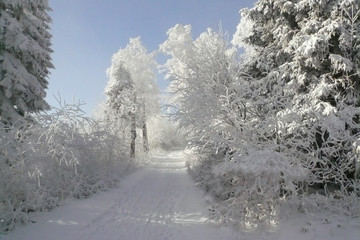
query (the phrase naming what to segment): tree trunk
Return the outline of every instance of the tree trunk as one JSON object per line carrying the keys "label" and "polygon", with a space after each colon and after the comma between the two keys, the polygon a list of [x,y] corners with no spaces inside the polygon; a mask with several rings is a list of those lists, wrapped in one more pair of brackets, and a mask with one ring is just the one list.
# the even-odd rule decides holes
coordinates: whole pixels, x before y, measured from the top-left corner
{"label": "tree trunk", "polygon": [[142,126],[143,138],[143,146],[144,152],[148,153],[149,151],[148,136],[147,132],[146,117],[146,110],[145,101],[143,101],[143,122]]}
{"label": "tree trunk", "polygon": [[137,136],[136,131],[136,96],[134,93],[134,108],[132,113],[131,114],[131,135],[130,152],[130,156],[131,158],[135,158],[136,139]]}
{"label": "tree trunk", "polygon": [[130,151],[130,157],[133,158],[135,157],[135,149],[136,133],[136,120],[135,113],[132,114],[131,132],[131,136]]}

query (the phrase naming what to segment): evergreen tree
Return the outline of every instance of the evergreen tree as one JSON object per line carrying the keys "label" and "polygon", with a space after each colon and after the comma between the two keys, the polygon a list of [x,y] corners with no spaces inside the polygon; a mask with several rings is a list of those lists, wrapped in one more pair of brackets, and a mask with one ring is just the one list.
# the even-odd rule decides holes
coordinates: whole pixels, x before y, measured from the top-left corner
{"label": "evergreen tree", "polygon": [[12,124],[17,120],[25,116],[26,113],[31,113],[49,109],[49,105],[44,99],[46,95],[45,90],[48,84],[47,77],[49,73],[49,68],[53,68],[51,61],[50,54],[52,51],[50,48],[50,39],[49,26],[51,19],[47,12],[50,11],[47,0],[2,0],[0,3],[0,121],[7,124]]}
{"label": "evergreen tree", "polygon": [[[252,59],[248,61],[246,70],[257,82],[254,94],[257,103],[268,129],[265,139],[278,146],[278,151],[290,153],[306,166],[312,170],[313,176],[311,183],[318,183],[325,187],[331,185],[343,190],[354,188],[353,181],[356,177],[356,173],[358,162],[359,116],[360,78],[359,72],[360,58],[360,35],[359,0],[326,0],[322,1],[302,0],[293,1],[279,0],[259,0],[253,9],[243,11],[242,15],[253,22],[252,33],[243,40],[255,50]],[[241,37],[235,35],[235,42],[241,42]]]}

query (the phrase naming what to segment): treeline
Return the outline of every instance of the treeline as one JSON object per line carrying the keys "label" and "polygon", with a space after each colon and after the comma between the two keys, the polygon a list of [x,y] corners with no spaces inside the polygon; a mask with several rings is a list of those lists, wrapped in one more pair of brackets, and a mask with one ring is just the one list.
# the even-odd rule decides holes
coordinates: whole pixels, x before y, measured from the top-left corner
{"label": "treeline", "polygon": [[[163,147],[172,147],[162,141],[163,135],[170,131],[174,131],[168,121],[160,116],[160,108],[158,103],[157,87],[154,81],[153,67],[155,63],[153,58],[140,43],[140,38],[131,40],[128,49],[114,55],[113,64],[108,71],[109,83],[106,89],[107,101],[99,108],[97,117],[86,117],[81,108],[81,104],[67,104],[60,99],[58,107],[49,105],[45,99],[48,83],[49,69],[53,67],[51,60],[51,35],[49,31],[50,17],[48,13],[50,9],[47,0],[20,0],[18,1],[0,1],[0,233],[12,230],[17,223],[23,223],[31,221],[29,213],[36,211],[46,211],[62,204],[63,200],[69,198],[85,198],[97,192],[109,189],[116,184],[122,174],[142,162],[150,148]],[[156,131],[153,139],[146,134],[161,125],[163,129]],[[176,142],[176,137],[171,138]]]}
{"label": "treeline", "polygon": [[241,19],[231,43],[223,32],[215,32],[210,29],[194,40],[191,34],[191,26],[176,25],[167,32],[168,38],[159,49],[170,57],[164,67],[170,82],[169,88],[173,93],[174,118],[187,133],[192,159],[189,166],[190,171],[198,183],[215,198],[212,214],[212,219],[241,226],[270,222],[278,215],[279,207],[290,202],[298,204],[299,209],[328,208],[353,216],[360,216],[360,183],[359,179],[360,95],[360,0],[344,1],[333,0],[321,1],[305,1],[259,0],[252,9],[241,10]]}
{"label": "treeline", "polygon": [[[118,134],[120,126],[114,126],[108,121],[91,119],[84,116],[78,104],[66,104],[59,100],[60,106],[56,108],[49,106],[45,99],[48,82],[49,69],[53,67],[51,60],[51,35],[48,30],[51,19],[48,13],[50,9],[47,0],[32,1],[26,0],[18,1],[0,1],[0,8],[0,233],[12,230],[16,224],[30,221],[29,212],[48,210],[60,205],[63,200],[70,197],[79,198],[84,198],[94,193],[114,186],[120,175],[130,167],[134,165],[134,160],[130,159],[128,147],[129,141],[126,135]],[[39,111],[52,110],[48,113]]]}

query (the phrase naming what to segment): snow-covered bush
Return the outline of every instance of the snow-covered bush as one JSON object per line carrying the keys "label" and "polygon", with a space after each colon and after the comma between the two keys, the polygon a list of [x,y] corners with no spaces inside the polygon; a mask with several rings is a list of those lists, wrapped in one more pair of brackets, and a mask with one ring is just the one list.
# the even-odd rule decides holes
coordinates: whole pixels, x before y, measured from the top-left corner
{"label": "snow-covered bush", "polygon": [[[254,152],[244,157],[236,159],[234,158],[229,162],[224,161],[225,157],[224,153],[210,154],[203,154],[199,156],[189,164],[189,171],[196,181],[204,190],[212,195],[214,200],[211,207],[210,219],[227,224],[242,228],[264,225],[270,225],[277,220],[280,206],[287,201],[293,199],[297,199],[299,191],[308,175],[308,170],[304,168],[299,164],[293,164],[288,157],[281,153],[270,150],[263,150]],[[190,155],[189,158],[194,158],[194,155]]]}
{"label": "snow-covered bush", "polygon": [[28,212],[48,210],[60,205],[63,200],[70,197],[83,198],[102,190],[107,190],[115,184],[123,172],[127,170],[132,165],[127,149],[129,142],[122,139],[120,135],[115,133],[112,126],[107,125],[107,123],[93,120],[84,116],[78,104],[65,104],[48,113],[44,113],[33,116],[34,121],[28,124],[8,126],[2,125],[0,131],[0,217],[0,232],[11,230],[16,223],[29,221]]}
{"label": "snow-covered bush", "polygon": [[295,164],[285,154],[268,150],[262,150],[253,152],[246,156],[239,159],[235,159],[231,162],[224,162],[217,165],[213,169],[214,176],[229,184],[228,188],[230,193],[223,203],[217,205],[214,209],[213,217],[219,221],[219,220],[233,224],[239,224],[244,227],[248,225],[255,225],[263,223],[268,224],[276,218],[278,209],[282,202],[292,198],[297,197],[298,189],[301,184],[306,178],[308,174],[306,170],[299,164]]}

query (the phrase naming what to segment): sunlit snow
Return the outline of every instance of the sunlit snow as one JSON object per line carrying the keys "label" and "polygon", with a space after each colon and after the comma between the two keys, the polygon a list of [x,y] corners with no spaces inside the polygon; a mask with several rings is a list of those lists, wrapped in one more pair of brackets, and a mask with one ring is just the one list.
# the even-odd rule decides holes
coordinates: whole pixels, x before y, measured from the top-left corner
{"label": "sunlit snow", "polygon": [[123,180],[115,190],[95,196],[89,199],[69,201],[66,205],[47,213],[41,213],[33,218],[36,223],[17,229],[0,240],[7,240],[24,239],[31,240],[47,239],[58,240],[67,239],[78,240],[100,240],[112,239],[131,240],[144,239],[148,240],[175,239],[237,239],[234,233],[228,228],[222,227],[208,221],[208,207],[202,195],[186,172],[185,162],[182,151],[178,151],[165,154],[159,154],[152,159],[148,166],[133,173]]}
{"label": "sunlit snow", "polygon": [[[358,224],[339,216],[337,221],[324,223],[324,216],[312,217],[311,222],[305,214],[301,214],[295,209],[285,210],[296,213],[285,218],[275,218],[270,220],[265,230],[248,221],[240,232],[233,232],[230,227],[225,227],[208,220],[208,203],[204,200],[207,199],[195,185],[186,171],[185,160],[182,150],[173,152],[160,154],[153,157],[148,165],[124,178],[116,189],[82,200],[70,200],[64,206],[57,208],[50,212],[36,213],[32,217],[33,223],[16,229],[8,235],[0,236],[0,240],[17,240],[21,239],[32,240],[48,239],[55,240],[168,240],[226,240],[239,239],[256,240],[260,239],[279,240],[300,240],[317,239],[321,240],[356,239]],[[279,214],[274,212],[274,216]]]}

